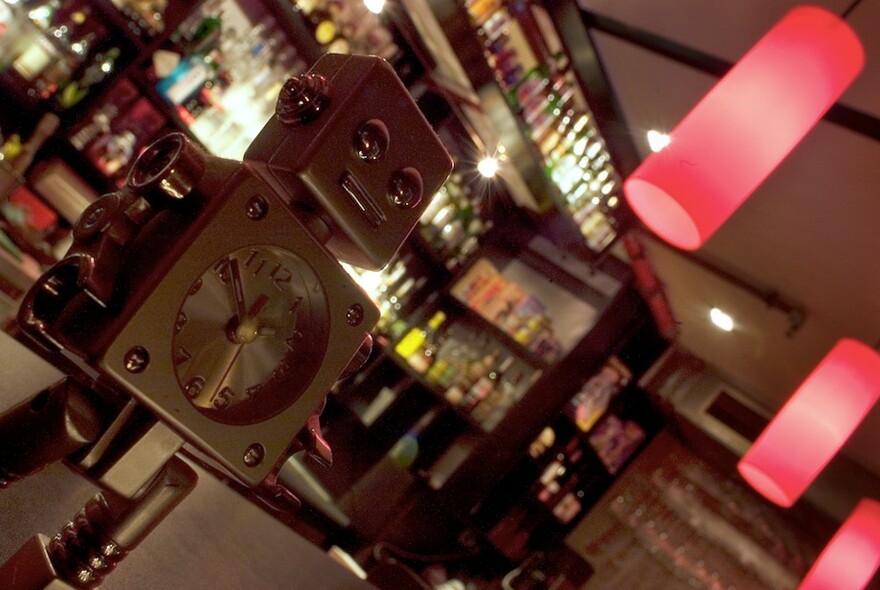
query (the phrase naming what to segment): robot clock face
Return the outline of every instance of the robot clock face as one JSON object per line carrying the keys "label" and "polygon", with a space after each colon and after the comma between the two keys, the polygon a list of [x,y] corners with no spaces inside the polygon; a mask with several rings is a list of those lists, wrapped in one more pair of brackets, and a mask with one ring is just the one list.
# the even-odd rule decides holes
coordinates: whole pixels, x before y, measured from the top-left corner
{"label": "robot clock face", "polygon": [[314,358],[327,339],[327,306],[324,288],[312,268],[299,256],[278,246],[256,245],[237,249],[219,258],[192,283],[180,306],[173,330],[171,355],[175,374],[181,393],[193,407],[210,419],[225,424],[238,425],[259,422],[276,415],[300,396],[314,377],[320,365],[320,359]]}

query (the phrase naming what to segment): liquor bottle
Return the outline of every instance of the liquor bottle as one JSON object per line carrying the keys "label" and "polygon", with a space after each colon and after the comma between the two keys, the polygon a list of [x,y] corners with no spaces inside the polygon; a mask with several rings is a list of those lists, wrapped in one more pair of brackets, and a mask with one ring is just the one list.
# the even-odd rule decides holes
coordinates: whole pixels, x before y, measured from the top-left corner
{"label": "liquor bottle", "polygon": [[472,417],[483,426],[484,430],[491,431],[506,411],[514,403],[513,394],[515,380],[510,377],[510,370],[514,362],[514,356],[507,356],[487,377],[492,383],[491,390],[480,399],[471,410]]}
{"label": "liquor bottle", "polygon": [[521,81],[508,94],[508,98],[515,108],[521,111],[525,110],[525,105],[540,93],[546,93],[548,87],[559,86],[564,80],[564,75],[568,67],[568,57],[561,52],[554,55],[550,61],[538,63],[525,73]]}
{"label": "liquor bottle", "polygon": [[461,325],[452,324],[444,331],[443,340],[435,355],[435,359],[425,376],[426,380],[444,391],[459,381],[466,372],[468,362],[475,356],[474,340],[475,334],[467,330],[463,330]]}
{"label": "liquor bottle", "polygon": [[107,37],[107,30],[103,21],[93,13],[92,7],[81,1],[62,3],[52,14],[48,21],[48,27],[43,30],[43,35],[24,52],[16,58],[12,65],[15,70],[29,82],[28,94],[42,100],[50,98],[69,82],[73,76],[92,61],[96,48]]}
{"label": "liquor bottle", "polygon": [[494,13],[481,24],[478,33],[485,45],[489,45],[493,43],[502,35],[506,35],[512,19],[506,10],[499,10]]}
{"label": "liquor bottle", "polygon": [[582,500],[585,494],[583,490],[571,490],[563,495],[552,511],[554,515],[561,524],[567,524],[573,520],[575,516],[581,512],[583,508]]}
{"label": "liquor bottle", "polygon": [[39,149],[45,142],[48,138],[52,136],[59,127],[60,121],[57,115],[50,113],[46,113],[41,117],[28,140],[20,149],[10,164],[10,172],[17,176],[23,176],[32,163]]}
{"label": "liquor bottle", "polygon": [[57,115],[48,112],[40,119],[28,140],[23,144],[17,144],[11,150],[4,146],[4,170],[0,171],[0,200],[5,199],[20,185],[26,172],[33,162],[39,149],[52,134],[58,129],[60,121]]}
{"label": "liquor bottle", "polygon": [[436,360],[438,351],[443,342],[443,333],[441,328],[446,318],[444,311],[437,311],[428,322],[427,328],[422,335],[424,339],[419,349],[412,354],[407,359],[408,363],[420,374],[425,374]]}
{"label": "liquor bottle", "polygon": [[[497,392],[501,392],[499,385],[503,379],[506,372],[510,367],[514,360],[512,356],[507,356],[474,383],[465,395],[462,405],[466,411],[472,412],[474,419],[481,423],[485,419],[492,405],[489,398]],[[493,361],[498,358],[494,355]]]}
{"label": "liquor bottle", "polygon": [[407,361],[416,371],[423,373],[429,369],[431,358],[425,355],[427,345],[434,340],[436,334],[446,318],[444,311],[437,311],[430,319],[425,327],[414,327],[396,344],[394,349],[396,353]]}
{"label": "liquor bottle", "polygon": [[59,106],[65,109],[69,108],[79,103],[87,96],[93,87],[99,84],[115,71],[116,61],[120,56],[120,49],[112,46],[110,49],[97,53],[91,63],[78,78],[70,81],[64,85],[56,95],[56,100]]}
{"label": "liquor bottle", "polygon": [[494,384],[490,376],[491,370],[497,361],[499,354],[497,350],[493,350],[487,354],[475,358],[468,364],[464,377],[445,393],[447,398],[468,413],[486,394],[487,396]]}
{"label": "liquor bottle", "polygon": [[43,37],[43,31],[49,26],[52,16],[57,8],[58,2],[30,3],[27,7],[21,2],[15,3],[3,2],[3,33],[0,37],[0,71],[6,71],[12,68],[13,63],[24,53]]}
{"label": "liquor bottle", "polygon": [[543,471],[537,483],[536,498],[544,504],[552,507],[563,495],[569,491],[569,482],[575,481],[570,484],[572,488],[578,479],[574,469],[583,456],[583,450],[581,446],[579,437],[575,434],[565,445]]}
{"label": "liquor bottle", "polygon": [[465,4],[467,10],[476,25],[480,26],[502,8],[502,4],[501,0],[468,0]]}
{"label": "liquor bottle", "polygon": [[[456,405],[460,402],[471,385],[481,373],[473,367],[485,353],[487,342],[485,337],[475,332],[468,331],[455,337],[451,341],[457,344],[457,348],[451,348],[448,355],[441,355],[448,359],[448,364],[445,372],[437,383],[446,388],[444,396],[451,404]],[[471,378],[472,371],[478,373]]]}
{"label": "liquor bottle", "polygon": [[297,0],[294,6],[295,10],[299,13],[306,27],[310,31],[312,40],[326,52],[339,53],[348,53],[350,48],[334,15],[329,4],[312,0]]}

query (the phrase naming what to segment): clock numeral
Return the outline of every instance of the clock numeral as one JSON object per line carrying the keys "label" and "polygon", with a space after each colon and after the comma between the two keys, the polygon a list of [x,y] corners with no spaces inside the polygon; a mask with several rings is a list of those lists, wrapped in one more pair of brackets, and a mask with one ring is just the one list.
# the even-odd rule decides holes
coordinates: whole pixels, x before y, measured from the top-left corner
{"label": "clock numeral", "polygon": [[203,389],[206,381],[202,376],[195,376],[188,380],[184,388],[184,393],[189,399],[193,399],[199,396]]}
{"label": "clock numeral", "polygon": [[248,399],[252,399],[259,395],[260,390],[261,390],[263,385],[259,384],[246,388],[245,394]]}
{"label": "clock numeral", "polygon": [[227,284],[232,280],[231,263],[229,257],[218,260],[212,268],[212,269],[222,284]]}
{"label": "clock numeral", "polygon": [[290,306],[288,310],[290,314],[295,316],[297,315],[302,302],[303,297],[296,297]]}
{"label": "clock numeral", "polygon": [[227,386],[225,386],[217,392],[211,402],[214,408],[219,410],[223,410],[229,407],[235,397],[235,394],[231,388]]}
{"label": "clock numeral", "polygon": [[260,274],[262,270],[265,266],[267,262],[265,259],[261,259],[259,262],[252,271],[253,276],[256,277]]}
{"label": "clock numeral", "polygon": [[174,328],[174,333],[179,334],[188,321],[188,317],[185,313],[180,311],[177,316]]}
{"label": "clock numeral", "polygon": [[173,357],[173,361],[175,365],[180,365],[188,361],[192,358],[192,354],[183,346],[178,346],[174,353]]}
{"label": "clock numeral", "polygon": [[283,291],[282,285],[291,283],[292,279],[292,272],[279,264],[269,275],[275,286],[279,291]]}
{"label": "clock numeral", "polygon": [[189,294],[190,296],[194,295],[201,289],[203,282],[201,278],[198,278],[193,284],[190,288],[189,290]]}
{"label": "clock numeral", "polygon": [[291,335],[291,336],[285,339],[285,344],[292,350],[297,350],[297,345],[304,340],[304,336],[303,332],[299,330],[295,330]]}
{"label": "clock numeral", "polygon": [[254,249],[251,249],[247,258],[244,263],[244,268],[249,268],[251,264],[254,260],[258,253],[258,251]]}
{"label": "clock numeral", "polygon": [[290,367],[289,363],[286,358],[274,368],[271,374],[271,378],[276,379],[280,378],[284,378],[286,373],[289,371]]}
{"label": "clock numeral", "polygon": [[276,288],[282,291],[282,285],[290,283],[293,277],[292,272],[279,262],[274,262],[270,259],[258,256],[258,250],[250,250],[249,254],[243,263],[243,267],[249,271],[253,277],[258,277],[264,274],[264,270],[268,271],[267,278],[272,281]]}

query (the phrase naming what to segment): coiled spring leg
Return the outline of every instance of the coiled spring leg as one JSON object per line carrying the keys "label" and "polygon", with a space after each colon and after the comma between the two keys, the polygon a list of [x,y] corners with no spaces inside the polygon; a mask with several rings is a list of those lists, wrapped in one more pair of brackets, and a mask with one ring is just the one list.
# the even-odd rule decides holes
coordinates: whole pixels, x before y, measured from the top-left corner
{"label": "coiled spring leg", "polygon": [[181,459],[174,457],[144,492],[133,501],[122,500],[105,493],[99,493],[52,539],[39,535],[24,545],[0,570],[0,579],[5,590],[38,590],[64,588],[83,590],[97,588],[123,557],[137,546],[189,493],[196,485],[197,477],[192,468]]}

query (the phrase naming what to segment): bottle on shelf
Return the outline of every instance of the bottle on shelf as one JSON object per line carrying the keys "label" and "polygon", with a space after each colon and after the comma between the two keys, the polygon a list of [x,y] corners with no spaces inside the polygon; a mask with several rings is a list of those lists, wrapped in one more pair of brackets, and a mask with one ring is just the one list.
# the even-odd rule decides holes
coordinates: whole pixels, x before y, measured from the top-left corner
{"label": "bottle on shelf", "polygon": [[424,339],[418,349],[407,357],[407,361],[419,374],[425,374],[430,368],[435,361],[439,349],[443,342],[444,334],[442,330],[442,326],[446,319],[446,314],[442,311],[437,311],[430,319],[425,330],[420,335]]}
{"label": "bottle on shelf", "polygon": [[93,88],[102,82],[116,70],[116,63],[122,53],[118,47],[112,47],[106,50],[97,53],[92,61],[82,72],[80,76],[75,76],[62,86],[56,96],[56,102],[63,110],[72,107],[86,98]]}
{"label": "bottle on shelf", "polygon": [[58,259],[53,251],[53,246],[68,234],[59,224],[57,214],[23,184],[25,174],[33,163],[38,151],[45,141],[55,133],[59,125],[59,118],[54,113],[46,113],[39,121],[27,141],[22,144],[20,138],[16,135],[9,139],[3,147],[3,159],[0,163],[0,226],[20,250],[26,253],[42,264],[52,264]]}
{"label": "bottle on shelf", "polygon": [[493,225],[491,219],[487,219],[484,212],[484,201],[475,195],[459,173],[454,173],[437,194],[420,219],[420,234],[439,259],[443,259],[447,269],[453,270],[461,266],[478,248],[480,239]]}
{"label": "bottle on shelf", "polygon": [[471,354],[471,333],[464,337],[461,333],[460,327],[453,325],[446,330],[444,340],[437,350],[434,361],[425,376],[428,382],[444,390],[450,387],[464,368],[464,364]]}
{"label": "bottle on shelf", "polygon": [[[595,251],[604,250],[618,235],[614,213],[619,201],[617,194],[620,185],[598,131],[590,122],[592,117],[569,67],[568,60],[559,43],[548,43],[544,32],[528,9],[516,4],[508,6],[488,0],[475,0],[464,3],[478,36],[482,41],[485,56],[512,109],[520,118],[524,134],[533,144],[543,160],[542,164],[549,180],[559,189],[560,207],[574,217],[588,247]],[[596,175],[603,172],[609,173],[613,179],[596,179]]]}
{"label": "bottle on shelf", "polygon": [[343,35],[341,28],[334,15],[330,3],[320,2],[313,0],[298,0],[294,3],[294,7],[301,16],[304,23],[311,34],[312,40],[326,52],[337,53],[349,53],[350,49],[348,42]]}
{"label": "bottle on shelf", "polygon": [[167,2],[144,2],[140,0],[111,0],[116,7],[129,19],[129,28],[137,35],[146,38],[150,38],[162,32],[165,27],[165,19],[164,12],[167,8]]}
{"label": "bottle on shelf", "polygon": [[13,155],[4,150],[4,157],[5,171],[14,178],[21,179],[33,162],[41,146],[59,129],[60,121],[58,116],[52,113],[46,113],[41,117],[27,141],[16,148]]}
{"label": "bottle on shelf", "polygon": [[476,26],[480,26],[495,14],[502,8],[502,0],[468,0],[464,3],[467,10],[471,16]]}
{"label": "bottle on shelf", "polygon": [[[459,405],[465,411],[470,413],[494,391],[505,371],[509,366],[512,361],[512,357],[509,357],[500,363],[498,361],[500,355],[497,350],[493,350],[490,354],[483,358],[480,365],[474,368],[481,373],[473,383],[464,395]],[[510,361],[505,365],[506,361]]]}
{"label": "bottle on shelf", "polygon": [[552,510],[553,514],[561,524],[567,524],[573,520],[583,509],[583,499],[585,495],[584,491],[576,488],[573,484],[561,497]]}
{"label": "bottle on shelf", "polygon": [[400,356],[416,371],[421,374],[427,372],[434,360],[442,338],[440,329],[446,319],[444,311],[436,311],[424,327],[413,327],[395,346],[394,350]]}
{"label": "bottle on shelf", "polygon": [[[18,67],[13,66],[28,50],[45,53],[54,49],[51,45],[47,48],[43,45],[49,41],[44,38],[43,31],[50,26],[52,17],[57,9],[57,2],[48,2],[34,3],[27,7],[22,3],[13,3],[3,2],[3,34],[0,38],[0,71],[13,71],[28,80],[35,76],[26,65],[27,59],[20,62]],[[48,65],[49,59],[38,60],[40,69]],[[23,73],[17,70],[23,67],[27,70]]]}
{"label": "bottle on shelf", "polygon": [[[467,413],[478,401],[484,389],[487,393],[492,384],[488,376],[491,369],[495,364],[499,355],[498,349],[485,352],[479,349],[476,355],[472,356],[465,365],[465,370],[445,393],[446,399]],[[481,380],[485,380],[478,388],[474,389]]]}
{"label": "bottle on shelf", "polygon": [[578,479],[576,471],[583,454],[583,449],[579,437],[575,435],[559,450],[553,460],[546,466],[535,485],[535,497],[542,503],[552,508],[563,496],[571,491],[577,483]]}
{"label": "bottle on shelf", "polygon": [[[46,2],[31,3],[26,7],[10,7],[11,18],[5,34],[0,39],[0,69],[14,72],[22,81],[27,95],[38,100],[47,100],[55,96],[73,80],[81,77],[85,71],[97,61],[106,62],[107,55],[99,49],[106,46],[108,29],[105,23],[84,0],[54,0]],[[61,100],[56,102],[60,108],[68,108],[67,101]]]}
{"label": "bottle on shelf", "polygon": [[490,394],[472,410],[471,415],[482,427],[486,432],[491,432],[508,412],[510,408],[520,400],[529,382],[523,369],[514,370],[515,358],[508,355],[499,367],[495,385]]}
{"label": "bottle on shelf", "polygon": [[272,115],[279,91],[287,79],[304,71],[305,64],[271,16],[254,17],[254,22],[243,23],[228,17],[226,0],[203,3],[170,37],[169,41],[153,54],[151,74],[155,79],[156,89],[177,113],[180,119],[214,155],[238,159],[242,157],[248,146]]}

